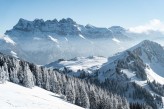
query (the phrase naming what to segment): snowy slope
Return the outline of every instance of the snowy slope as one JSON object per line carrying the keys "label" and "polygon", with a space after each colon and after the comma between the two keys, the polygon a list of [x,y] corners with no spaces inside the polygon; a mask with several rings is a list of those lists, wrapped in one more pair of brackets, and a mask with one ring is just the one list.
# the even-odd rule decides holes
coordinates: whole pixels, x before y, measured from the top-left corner
{"label": "snowy slope", "polygon": [[6,43],[11,43],[9,44],[15,45],[16,44],[10,37],[6,36],[1,36],[0,39],[4,40]]}
{"label": "snowy slope", "polygon": [[13,83],[7,82],[3,84],[0,84],[0,103],[1,109],[84,109],[82,108],[67,102],[60,98],[60,96],[58,95],[45,90],[38,87],[35,87],[31,89],[21,86],[18,85]]}
{"label": "snowy slope", "polygon": [[145,65],[146,65],[145,70],[146,73],[149,81],[154,81],[154,80],[159,83],[162,84],[164,84],[164,71],[163,73],[164,69],[164,51],[163,47],[159,44],[155,42],[147,40],[145,40],[135,46],[129,49],[128,50],[139,56],[142,60]]}
{"label": "snowy slope", "polygon": [[19,45],[20,44],[18,44],[10,37],[5,35],[1,35],[0,38],[0,52],[5,53],[3,54],[11,55],[15,57],[25,59],[25,60],[28,59],[27,53],[23,50],[22,49]]}
{"label": "snowy slope", "polygon": [[128,49],[140,57],[147,66],[154,72],[160,76],[164,77],[164,71],[163,73],[164,69],[164,48],[159,44],[158,43],[147,40],[144,41],[135,46],[130,49]]}
{"label": "snowy slope", "polygon": [[103,57],[93,56],[91,56],[86,58],[84,57],[77,57],[70,60],[59,60],[51,63],[47,65],[44,66],[49,67],[60,69],[62,70],[64,67],[68,69],[69,70],[71,70],[71,73],[74,75],[79,75],[80,71],[79,73],[79,70],[83,70],[88,73],[90,74],[99,69],[103,64],[107,62],[107,58]]}

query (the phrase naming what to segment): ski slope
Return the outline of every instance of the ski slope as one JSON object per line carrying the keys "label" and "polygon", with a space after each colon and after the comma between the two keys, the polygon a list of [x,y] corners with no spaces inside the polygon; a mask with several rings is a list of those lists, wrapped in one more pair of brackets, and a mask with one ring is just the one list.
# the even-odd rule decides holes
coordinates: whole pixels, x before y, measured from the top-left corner
{"label": "ski slope", "polygon": [[65,101],[58,95],[45,90],[38,87],[35,87],[31,89],[9,82],[7,82],[3,84],[0,84],[0,109],[84,109],[82,108],[72,104]]}

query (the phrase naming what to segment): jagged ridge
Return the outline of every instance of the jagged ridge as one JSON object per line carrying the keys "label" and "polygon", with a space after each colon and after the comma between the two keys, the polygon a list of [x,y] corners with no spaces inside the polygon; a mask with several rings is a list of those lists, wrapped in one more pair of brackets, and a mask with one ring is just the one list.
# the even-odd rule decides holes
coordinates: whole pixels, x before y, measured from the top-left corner
{"label": "jagged ridge", "polygon": [[109,29],[105,28],[93,27],[95,26],[87,25],[85,26],[78,24],[70,18],[64,19],[58,21],[57,19],[44,21],[43,19],[36,19],[33,21],[29,21],[21,18],[15,26],[14,26],[12,30],[6,31],[6,35],[16,36],[18,37],[19,35],[13,32],[16,31],[20,32],[24,32],[28,33],[31,32],[34,34],[38,32],[41,32],[45,34],[48,32],[55,33],[55,34],[64,36],[69,35],[76,35],[74,36],[81,34],[85,36],[85,37],[94,38],[101,38],[105,37],[107,38],[111,38],[115,37],[120,39],[129,38],[125,35],[124,34],[126,30],[124,28],[117,26],[110,27]]}

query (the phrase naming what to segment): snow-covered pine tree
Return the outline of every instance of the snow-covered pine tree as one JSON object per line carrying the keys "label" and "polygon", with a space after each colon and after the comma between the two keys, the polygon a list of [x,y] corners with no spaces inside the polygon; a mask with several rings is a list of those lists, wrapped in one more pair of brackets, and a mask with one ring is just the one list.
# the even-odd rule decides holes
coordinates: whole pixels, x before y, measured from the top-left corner
{"label": "snow-covered pine tree", "polygon": [[1,71],[0,76],[0,83],[4,83],[6,80],[6,72],[4,71],[4,67],[2,67],[4,66],[0,67],[0,73]]}
{"label": "snow-covered pine tree", "polygon": [[26,88],[27,87],[32,88],[34,86],[33,75],[30,69],[29,70],[29,66],[26,62],[23,67],[24,67],[22,72],[23,72],[24,75],[23,84]]}
{"label": "snow-covered pine tree", "polygon": [[83,82],[78,84],[78,88],[77,93],[79,94],[76,94],[75,104],[76,104],[83,107],[88,108],[90,107],[88,95],[87,96],[86,90],[83,85],[84,85]]}
{"label": "snow-covered pine tree", "polygon": [[74,87],[71,81],[68,81],[67,85],[66,83],[66,97],[67,101],[72,102],[70,103],[75,103],[75,92]]}

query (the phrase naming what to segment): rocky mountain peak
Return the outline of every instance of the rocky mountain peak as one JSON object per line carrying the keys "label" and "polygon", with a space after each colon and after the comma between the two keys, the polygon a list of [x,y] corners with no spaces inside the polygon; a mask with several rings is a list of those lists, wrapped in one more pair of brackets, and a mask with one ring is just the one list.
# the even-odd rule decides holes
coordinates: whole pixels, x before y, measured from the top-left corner
{"label": "rocky mountain peak", "polygon": [[94,28],[96,27],[90,24],[88,24],[84,27],[87,28],[89,29],[90,28]]}
{"label": "rocky mountain peak", "polygon": [[63,17],[63,19],[58,22],[61,23],[65,23],[72,24],[76,24],[75,20],[74,22],[73,19],[69,18],[64,19]]}
{"label": "rocky mountain peak", "polygon": [[[164,66],[164,51],[163,47],[159,44],[155,42],[149,40],[145,40],[143,41],[137,45],[133,47],[130,49],[129,50],[133,52],[133,53],[137,55],[144,61],[151,66],[153,66],[154,67],[154,69],[157,70],[156,67],[155,68],[154,66],[154,65],[151,64],[156,63],[160,64],[160,66]],[[160,72],[162,71],[158,71],[156,72]]]}
{"label": "rocky mountain peak", "polygon": [[135,51],[137,49],[141,49],[145,52],[150,52],[148,53],[152,52],[150,53],[156,52],[154,53],[159,54],[163,52],[164,52],[164,51],[163,47],[159,44],[155,42],[149,40],[145,40],[141,42],[135,46],[130,49],[131,51]]}
{"label": "rocky mountain peak", "polygon": [[22,30],[29,29],[27,28],[28,26],[31,22],[22,18],[20,18],[17,24],[13,27],[15,29]]}
{"label": "rocky mountain peak", "polygon": [[110,30],[115,31],[125,31],[125,29],[123,27],[119,26],[113,26],[109,28]]}
{"label": "rocky mountain peak", "polygon": [[82,34],[84,37],[89,38],[113,38],[113,36],[117,38],[118,39],[129,39],[123,32],[125,29],[119,26],[114,26],[109,29],[108,28],[96,27],[89,24],[85,26],[77,24],[73,19],[69,18],[64,18],[60,20],[56,20],[58,19],[44,21],[43,19],[36,19],[32,21],[29,21],[22,18],[20,18],[18,22],[13,28],[13,29],[6,31],[6,33],[5,34],[10,36],[13,37],[25,37],[23,36],[29,37],[33,37],[40,36],[38,37],[52,35],[66,36],[64,37],[71,36],[78,36],[79,38],[79,34]]}

